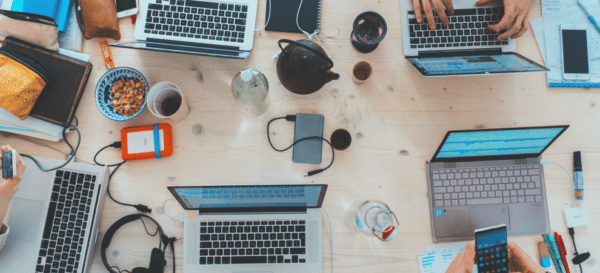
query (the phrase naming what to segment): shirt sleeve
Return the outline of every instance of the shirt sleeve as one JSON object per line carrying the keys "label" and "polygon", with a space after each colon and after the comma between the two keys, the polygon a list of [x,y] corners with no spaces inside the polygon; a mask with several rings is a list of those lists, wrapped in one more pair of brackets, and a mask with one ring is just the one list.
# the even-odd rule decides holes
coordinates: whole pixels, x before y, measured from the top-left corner
{"label": "shirt sleeve", "polygon": [[2,223],[2,225],[0,228],[0,250],[2,249],[8,237],[9,233],[10,230],[8,226]]}

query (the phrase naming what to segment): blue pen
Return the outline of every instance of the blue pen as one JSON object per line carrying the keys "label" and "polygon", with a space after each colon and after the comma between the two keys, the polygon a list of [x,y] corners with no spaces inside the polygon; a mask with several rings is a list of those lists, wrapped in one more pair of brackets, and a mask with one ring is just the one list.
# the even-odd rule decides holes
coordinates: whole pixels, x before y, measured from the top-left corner
{"label": "blue pen", "polygon": [[548,246],[549,251],[553,262],[558,273],[566,273],[566,271],[560,255],[556,241],[552,235],[546,235],[546,234],[542,236],[545,240]]}
{"label": "blue pen", "polygon": [[593,8],[594,3],[597,3],[597,0],[593,1],[587,0],[582,0],[578,1],[583,10],[586,14],[588,18],[596,28],[600,31],[600,26],[593,15],[591,14],[594,7]]}

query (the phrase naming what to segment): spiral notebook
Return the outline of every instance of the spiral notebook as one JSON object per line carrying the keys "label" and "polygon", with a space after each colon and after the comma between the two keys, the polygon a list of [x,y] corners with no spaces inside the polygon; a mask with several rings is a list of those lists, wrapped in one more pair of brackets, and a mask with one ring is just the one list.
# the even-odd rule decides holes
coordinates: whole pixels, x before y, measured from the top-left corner
{"label": "spiral notebook", "polygon": [[[270,31],[289,32],[296,33],[302,33],[298,27],[296,20],[301,1],[299,0],[272,0],[267,2],[265,21],[270,17],[269,22],[265,29],[265,30]],[[321,21],[321,14],[322,0],[303,0],[298,19],[298,23],[303,30],[309,33],[313,33],[318,29],[320,29]],[[273,8],[271,13],[271,4]]]}

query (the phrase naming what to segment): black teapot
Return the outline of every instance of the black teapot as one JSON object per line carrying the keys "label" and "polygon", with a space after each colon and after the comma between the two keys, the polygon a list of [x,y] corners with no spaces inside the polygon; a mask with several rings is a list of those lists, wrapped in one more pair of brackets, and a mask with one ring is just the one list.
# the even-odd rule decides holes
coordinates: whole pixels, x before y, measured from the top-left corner
{"label": "black teapot", "polygon": [[[304,40],[294,41],[286,39],[279,40],[279,46],[282,51],[279,56],[277,62],[277,73],[280,81],[286,89],[296,94],[310,94],[315,92],[322,88],[325,84],[333,80],[338,80],[340,75],[329,70],[334,66],[333,62],[327,55],[323,48],[316,43],[310,40]],[[289,43],[284,49],[282,43]]]}

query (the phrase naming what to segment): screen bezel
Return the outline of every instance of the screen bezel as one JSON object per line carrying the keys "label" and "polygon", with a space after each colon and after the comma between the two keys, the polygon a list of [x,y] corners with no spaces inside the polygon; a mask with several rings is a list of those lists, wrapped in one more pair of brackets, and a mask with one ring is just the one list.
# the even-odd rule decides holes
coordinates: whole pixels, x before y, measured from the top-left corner
{"label": "screen bezel", "polygon": [[[167,188],[179,203],[185,210],[196,210],[202,213],[230,213],[237,212],[235,213],[244,212],[277,212],[294,211],[305,210],[309,208],[321,208],[328,186],[327,184],[269,184],[267,185],[215,185],[193,186],[168,186]],[[290,187],[313,186],[320,186],[321,190],[318,201],[316,206],[296,207],[262,207],[240,208],[192,208],[187,206],[175,189],[186,188],[191,188],[198,189],[218,187],[228,187],[232,188],[247,187],[275,187]]]}
{"label": "screen bezel", "polygon": [[423,76],[428,77],[437,77],[458,76],[481,75],[505,74],[524,73],[547,72],[551,70],[515,52],[497,52],[486,54],[487,53],[478,52],[477,54],[473,54],[455,55],[456,54],[441,55],[443,53],[436,53],[440,55],[435,57],[469,56],[483,56],[487,55],[491,56],[496,55],[513,55],[537,67],[539,70],[523,70],[501,71],[496,71],[490,72],[488,71],[480,72],[458,73],[450,72],[442,74],[430,74],[424,69],[417,64],[415,60],[422,59],[433,58],[429,56],[425,57],[413,56],[407,56],[405,57],[408,62]]}
{"label": "screen bezel", "polygon": [[[562,70],[563,78],[567,80],[589,80],[591,72],[590,69],[590,52],[588,46],[588,32],[586,26],[567,24],[562,24],[560,31],[560,35],[562,66]],[[565,48],[563,40],[563,31],[584,31],[585,35],[586,42],[587,58],[586,62],[588,73],[570,73],[565,71],[566,66],[565,65],[565,57],[564,59],[565,52]]]}
{"label": "screen bezel", "polygon": [[139,5],[137,0],[115,0],[115,7],[117,7],[119,1],[132,1],[135,3],[135,7],[128,9],[120,11],[117,10],[117,16],[118,18],[122,18],[134,15],[138,13],[139,11]]}
{"label": "screen bezel", "polygon": [[[548,126],[530,127],[508,128],[479,129],[473,130],[458,130],[448,131],[440,145],[436,151],[431,161],[432,162],[464,162],[473,161],[496,160],[518,159],[531,158],[536,158],[540,156],[555,140],[563,134],[565,130],[569,128],[570,125],[561,125],[557,126]],[[551,140],[539,153],[533,154],[523,154],[503,155],[499,156],[495,155],[491,156],[475,156],[471,157],[449,158],[437,158],[440,151],[444,145],[450,134],[455,133],[470,132],[493,131],[523,130],[538,129],[546,129],[549,128],[564,128]]]}

